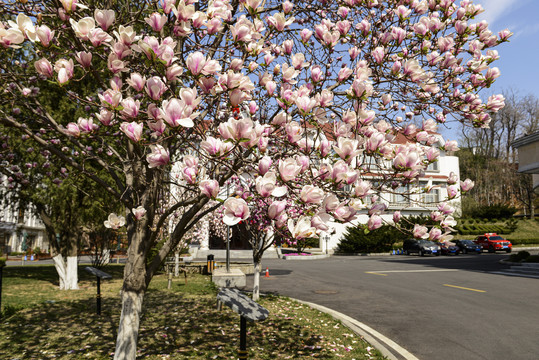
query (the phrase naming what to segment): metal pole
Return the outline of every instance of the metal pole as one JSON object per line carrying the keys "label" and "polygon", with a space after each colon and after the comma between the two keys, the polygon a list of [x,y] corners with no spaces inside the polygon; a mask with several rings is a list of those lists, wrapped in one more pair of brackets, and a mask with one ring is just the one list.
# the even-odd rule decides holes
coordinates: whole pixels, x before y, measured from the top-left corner
{"label": "metal pole", "polygon": [[3,266],[0,265],[0,315],[1,317],[2,311],[1,304],[2,288],[2,280]]}
{"label": "metal pole", "polygon": [[[226,270],[228,274],[230,271],[230,226],[227,225],[227,231],[226,250]],[[229,183],[227,186],[227,199],[229,195]]]}
{"label": "metal pole", "polygon": [[101,315],[101,300],[100,283],[100,279],[101,278],[97,277],[97,294],[96,298],[97,308],[97,314],[100,315]]}
{"label": "metal pole", "polygon": [[238,358],[241,360],[247,359],[246,340],[246,332],[247,334],[246,327],[246,318],[242,316],[241,315],[240,326],[240,348],[238,354]]}

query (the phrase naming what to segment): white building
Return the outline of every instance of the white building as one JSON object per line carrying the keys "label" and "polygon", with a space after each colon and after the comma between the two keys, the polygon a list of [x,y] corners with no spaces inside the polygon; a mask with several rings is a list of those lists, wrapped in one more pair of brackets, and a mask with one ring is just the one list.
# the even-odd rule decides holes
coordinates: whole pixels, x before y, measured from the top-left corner
{"label": "white building", "polygon": [[32,250],[39,247],[42,252],[49,252],[49,245],[44,224],[41,221],[30,208],[25,210],[19,208],[18,204],[11,204],[8,199],[4,199],[4,204],[0,210],[0,255],[13,252],[23,252],[24,248]]}
{"label": "white building", "polygon": [[[457,156],[448,153],[444,151],[440,151],[440,156],[438,161],[429,165],[423,176],[420,179],[419,187],[423,187],[432,182],[432,189],[427,193],[412,194],[409,196],[399,195],[398,192],[405,194],[409,193],[415,185],[397,188],[393,193],[379,194],[380,200],[387,206],[388,212],[382,215],[383,220],[392,224],[392,219],[393,211],[400,210],[403,217],[412,216],[422,216],[429,215],[431,211],[435,210],[438,204],[447,199],[448,194],[446,188],[447,180],[452,172],[460,182],[459,160]],[[356,224],[363,224],[367,223],[368,219],[367,211],[361,211],[357,220],[350,224],[343,224],[333,223],[332,225],[335,230],[331,235],[322,235],[320,241],[320,249],[324,252],[332,253],[337,247],[347,227]],[[460,197],[450,201],[449,204],[456,209],[457,214],[461,212],[461,206]]]}

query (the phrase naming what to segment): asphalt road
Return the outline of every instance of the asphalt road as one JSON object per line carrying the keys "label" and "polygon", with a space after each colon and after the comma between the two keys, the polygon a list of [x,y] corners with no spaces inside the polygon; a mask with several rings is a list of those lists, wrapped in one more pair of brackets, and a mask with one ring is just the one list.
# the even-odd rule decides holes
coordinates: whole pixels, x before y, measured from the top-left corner
{"label": "asphalt road", "polygon": [[[539,279],[507,276],[492,273],[509,267],[498,262],[508,255],[485,253],[481,255],[462,255],[451,257],[388,256],[384,257],[333,257],[321,260],[305,261],[263,260],[263,269],[269,268],[270,278],[261,277],[261,292],[272,292],[322,305],[345,314],[369,326],[392,340],[422,360],[473,360],[477,359],[500,360],[539,360]],[[247,279],[247,288],[252,287],[252,276]]]}

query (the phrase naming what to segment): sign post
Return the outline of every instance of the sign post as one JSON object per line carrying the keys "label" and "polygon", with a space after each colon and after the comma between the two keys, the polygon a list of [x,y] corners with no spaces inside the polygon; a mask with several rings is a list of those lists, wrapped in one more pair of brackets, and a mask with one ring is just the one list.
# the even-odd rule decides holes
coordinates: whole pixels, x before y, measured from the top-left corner
{"label": "sign post", "polygon": [[238,354],[238,358],[241,360],[247,359],[247,346],[246,348],[247,341],[246,337],[247,331],[247,320],[252,322],[265,320],[269,314],[269,311],[245,295],[235,288],[222,288],[218,294],[217,299],[224,304],[240,315],[240,348]]}
{"label": "sign post", "polygon": [[97,293],[96,297],[97,313],[99,315],[101,315],[101,298],[100,283],[101,279],[105,280],[107,279],[111,279],[112,277],[111,275],[93,267],[86,267],[85,270],[91,274],[95,275],[97,279]]}

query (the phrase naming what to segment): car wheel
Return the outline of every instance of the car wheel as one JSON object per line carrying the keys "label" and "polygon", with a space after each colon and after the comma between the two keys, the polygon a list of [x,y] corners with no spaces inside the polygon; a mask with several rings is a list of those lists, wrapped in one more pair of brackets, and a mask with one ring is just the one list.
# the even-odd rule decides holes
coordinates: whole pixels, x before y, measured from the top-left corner
{"label": "car wheel", "polygon": [[462,250],[463,254],[467,254],[467,249],[465,248]]}
{"label": "car wheel", "polygon": [[511,253],[512,249],[511,250],[510,248],[506,250],[506,253]]}
{"label": "car wheel", "polygon": [[408,250],[405,251],[406,255],[410,255],[410,251]]}
{"label": "car wheel", "polygon": [[424,254],[422,250],[419,250],[419,254],[418,252],[419,256],[424,256]]}
{"label": "car wheel", "polygon": [[494,247],[490,246],[489,245],[488,252],[490,253],[494,253],[495,251]]}
{"label": "car wheel", "polygon": [[438,252],[434,255],[436,256],[440,256],[441,254],[442,253]]}

